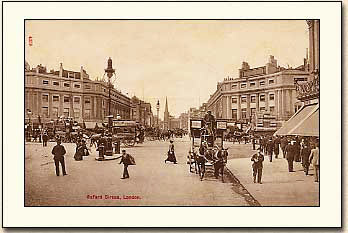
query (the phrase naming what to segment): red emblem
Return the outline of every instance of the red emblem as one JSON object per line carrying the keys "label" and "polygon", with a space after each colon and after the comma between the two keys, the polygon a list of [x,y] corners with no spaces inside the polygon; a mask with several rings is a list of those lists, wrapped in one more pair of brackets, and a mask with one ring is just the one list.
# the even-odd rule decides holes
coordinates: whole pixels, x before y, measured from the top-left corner
{"label": "red emblem", "polygon": [[29,36],[29,46],[32,46],[33,45],[32,36]]}

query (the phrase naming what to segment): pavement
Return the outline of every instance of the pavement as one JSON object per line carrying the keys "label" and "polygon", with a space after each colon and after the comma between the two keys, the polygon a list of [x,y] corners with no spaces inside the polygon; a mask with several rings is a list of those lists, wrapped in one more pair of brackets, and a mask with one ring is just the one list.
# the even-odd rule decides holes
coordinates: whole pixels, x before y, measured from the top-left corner
{"label": "pavement", "polygon": [[[231,148],[236,147],[238,150],[229,149],[229,159],[227,167],[257,201],[263,206],[319,206],[319,183],[314,182],[314,173],[312,165],[310,168],[308,176],[305,176],[301,163],[297,162],[294,162],[294,172],[290,173],[288,171],[288,164],[286,159],[284,159],[282,153],[280,154],[280,158],[276,159],[273,156],[273,161],[269,163],[269,158],[265,156],[265,160],[263,164],[263,169],[262,184],[253,183],[252,171],[250,158],[257,151],[253,151],[251,144],[241,145],[236,144],[231,146]],[[239,151],[243,151],[243,156]],[[233,152],[237,150],[237,154]]]}
{"label": "pavement", "polygon": [[73,157],[76,145],[68,143],[63,143],[67,151],[65,158],[68,176],[56,176],[51,152],[55,142],[49,142],[47,148],[38,143],[26,143],[25,166],[25,206],[245,206],[249,205],[242,195],[233,191],[231,183],[223,183],[215,178],[210,174],[201,182],[197,174],[190,173],[186,158],[190,147],[190,142],[188,137],[180,139],[174,139],[175,148],[178,164],[164,163],[170,142],[148,141],[131,148],[124,148],[135,157],[137,165],[129,167],[130,179],[121,180],[123,165],[118,164],[120,160],[104,161],[95,161],[97,154],[94,147],[91,148],[91,155],[86,157],[81,161],[75,161]]}

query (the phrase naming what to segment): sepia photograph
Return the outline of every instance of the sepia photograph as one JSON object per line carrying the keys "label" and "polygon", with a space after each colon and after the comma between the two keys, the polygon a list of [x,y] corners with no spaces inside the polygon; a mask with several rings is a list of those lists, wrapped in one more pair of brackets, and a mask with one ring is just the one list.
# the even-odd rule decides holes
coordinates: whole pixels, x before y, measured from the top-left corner
{"label": "sepia photograph", "polygon": [[319,116],[320,40],[320,19],[276,20],[70,20],[43,20],[26,19],[24,23],[25,31],[24,92],[24,141],[25,145],[24,202],[25,207],[60,206],[231,206],[235,207],[276,206],[320,206]]}

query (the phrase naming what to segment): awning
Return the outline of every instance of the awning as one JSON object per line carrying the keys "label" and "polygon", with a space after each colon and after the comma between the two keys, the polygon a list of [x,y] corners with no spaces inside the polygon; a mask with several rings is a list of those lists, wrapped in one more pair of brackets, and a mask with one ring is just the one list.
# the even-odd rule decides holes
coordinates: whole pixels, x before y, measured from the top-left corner
{"label": "awning", "polygon": [[307,105],[303,107],[290,118],[274,135],[278,135],[282,136],[287,135],[312,136],[319,136],[319,104],[313,104],[311,105]]}

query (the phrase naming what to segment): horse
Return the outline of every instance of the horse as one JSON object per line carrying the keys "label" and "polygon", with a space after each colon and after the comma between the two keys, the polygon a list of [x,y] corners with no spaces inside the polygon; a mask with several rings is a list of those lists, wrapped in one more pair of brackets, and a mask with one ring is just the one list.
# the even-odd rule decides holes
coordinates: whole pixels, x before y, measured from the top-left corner
{"label": "horse", "polygon": [[90,141],[90,146],[91,148],[94,144],[95,147],[97,147],[98,142],[100,139],[102,135],[100,134],[95,134],[93,135],[92,135],[89,137]]}

